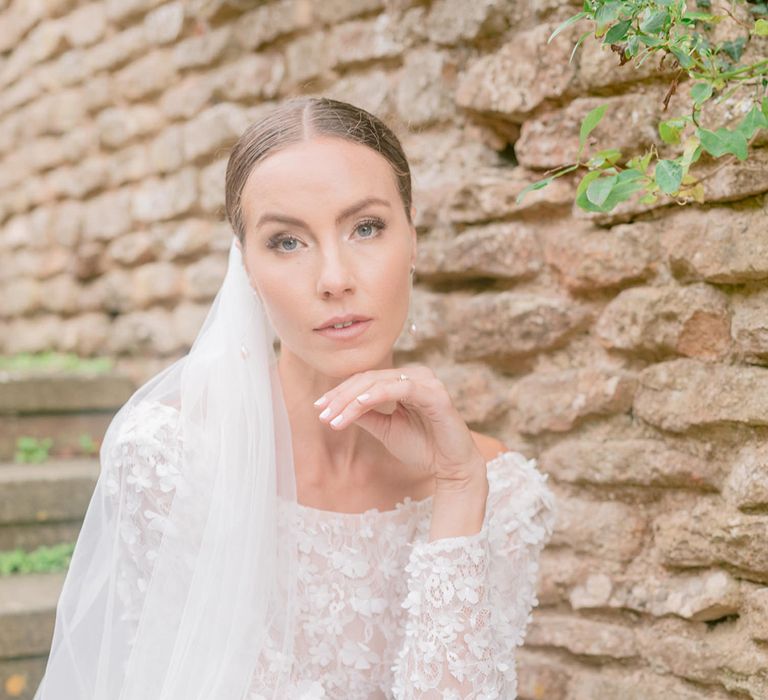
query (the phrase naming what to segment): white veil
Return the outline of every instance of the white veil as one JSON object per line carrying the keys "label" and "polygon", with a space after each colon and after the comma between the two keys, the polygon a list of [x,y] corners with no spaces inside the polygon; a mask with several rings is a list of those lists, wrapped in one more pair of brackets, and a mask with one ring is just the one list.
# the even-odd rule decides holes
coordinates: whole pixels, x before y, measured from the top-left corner
{"label": "white veil", "polygon": [[[112,419],[100,450],[101,472],[85,516],[57,606],[51,650],[36,700],[245,700],[255,668],[269,658],[269,700],[285,700],[290,670],[294,636],[296,567],[296,543],[293,528],[286,528],[278,540],[278,509],[295,510],[296,490],[290,427],[278,375],[273,330],[259,298],[249,282],[240,251],[233,236],[225,279],[189,352],[141,386]],[[175,464],[165,466],[179,474],[151,567],[143,574],[138,619],[128,619],[120,591],[122,536],[137,488],[114,458],[127,453],[120,439],[134,412],[151,404],[175,415],[181,447]]]}

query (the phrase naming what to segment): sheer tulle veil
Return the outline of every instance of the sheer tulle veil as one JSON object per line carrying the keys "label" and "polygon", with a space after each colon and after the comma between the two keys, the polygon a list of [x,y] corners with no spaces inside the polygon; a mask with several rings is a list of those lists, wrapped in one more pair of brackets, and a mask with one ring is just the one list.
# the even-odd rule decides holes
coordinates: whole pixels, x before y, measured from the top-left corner
{"label": "sheer tulle veil", "polygon": [[[245,700],[255,666],[267,659],[275,681],[269,700],[285,699],[294,634],[296,567],[295,533],[288,527],[278,540],[279,509],[294,510],[296,494],[290,427],[278,375],[273,330],[259,298],[248,279],[239,247],[233,236],[225,278],[189,352],[139,387],[111,421],[100,450],[100,472],[58,600],[50,656],[34,700]],[[122,564],[121,536],[130,484],[115,462],[125,420],[145,402],[159,402],[177,414],[182,446],[178,479],[161,539],[144,586],[139,621],[126,621],[118,584]]]}

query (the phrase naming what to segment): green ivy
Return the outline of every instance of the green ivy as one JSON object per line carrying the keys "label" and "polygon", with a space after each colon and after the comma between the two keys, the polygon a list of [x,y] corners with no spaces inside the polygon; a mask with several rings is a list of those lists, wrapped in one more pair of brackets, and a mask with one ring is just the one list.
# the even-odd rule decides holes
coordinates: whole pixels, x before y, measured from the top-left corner
{"label": "green ivy", "polygon": [[[644,192],[641,203],[652,204],[663,194],[672,197],[680,204],[704,200],[703,184],[688,172],[703,152],[715,159],[726,156],[743,161],[748,159],[750,144],[759,130],[768,128],[768,57],[744,66],[739,61],[753,36],[768,37],[768,1],[732,0],[733,4],[746,2],[754,19],[743,36],[713,45],[706,34],[718,23],[734,19],[732,13],[716,14],[708,0],[697,0],[695,11],[688,9],[685,0],[584,0],[582,10],[559,25],[549,38],[549,42],[570,25],[583,20],[591,21],[593,27],[578,38],[569,62],[584,39],[592,34],[619,55],[621,65],[634,59],[639,66],[653,54],[662,53],[661,62],[671,58],[676,69],[667,96],[675,92],[683,74],[694,80],[689,91],[691,112],[663,120],[658,125],[658,133],[663,143],[681,146],[682,152],[675,158],[660,159],[654,145],[645,153],[627,160],[625,167],[618,166],[622,153],[617,149],[603,148],[583,162],[581,158],[589,135],[606,115],[608,104],[600,105],[588,113],[581,122],[577,162],[561,168],[544,178],[528,185],[516,197],[519,205],[527,192],[545,187],[555,179],[579,168],[586,170],[577,188],[576,204],[586,211],[607,212],[637,192]],[[720,126],[712,131],[700,125],[701,108],[709,101],[722,101],[744,85],[753,88],[753,104],[748,112],[738,123]]]}

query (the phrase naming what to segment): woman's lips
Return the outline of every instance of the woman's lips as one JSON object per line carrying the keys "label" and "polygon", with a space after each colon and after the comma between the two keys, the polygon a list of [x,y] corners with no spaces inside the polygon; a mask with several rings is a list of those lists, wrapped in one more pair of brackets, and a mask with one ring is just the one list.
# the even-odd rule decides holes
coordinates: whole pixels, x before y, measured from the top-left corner
{"label": "woman's lips", "polygon": [[365,321],[354,321],[351,326],[339,328],[330,327],[314,330],[318,333],[326,337],[337,340],[344,340],[356,338],[365,332],[372,323],[372,318]]}

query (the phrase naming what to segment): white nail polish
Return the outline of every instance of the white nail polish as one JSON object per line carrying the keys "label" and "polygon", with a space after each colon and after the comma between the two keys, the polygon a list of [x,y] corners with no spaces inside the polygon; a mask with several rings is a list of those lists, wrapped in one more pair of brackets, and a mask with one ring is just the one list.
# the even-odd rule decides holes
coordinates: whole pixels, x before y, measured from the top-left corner
{"label": "white nail polish", "polygon": [[343,419],[343,414],[340,414],[340,415],[333,419],[330,423],[334,426],[338,426],[341,422]]}
{"label": "white nail polish", "polygon": [[330,414],[330,407],[328,407],[321,412],[319,417],[322,418],[327,418]]}

